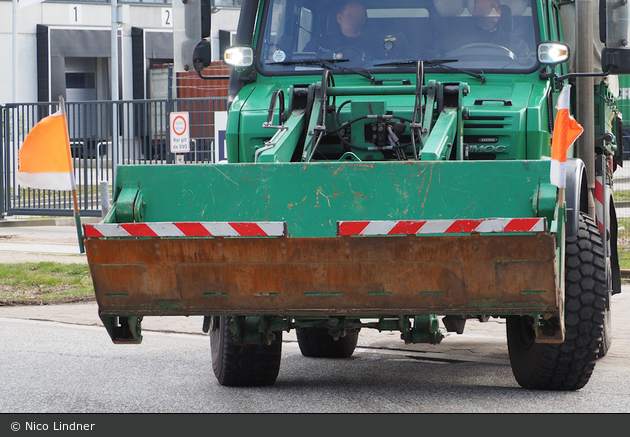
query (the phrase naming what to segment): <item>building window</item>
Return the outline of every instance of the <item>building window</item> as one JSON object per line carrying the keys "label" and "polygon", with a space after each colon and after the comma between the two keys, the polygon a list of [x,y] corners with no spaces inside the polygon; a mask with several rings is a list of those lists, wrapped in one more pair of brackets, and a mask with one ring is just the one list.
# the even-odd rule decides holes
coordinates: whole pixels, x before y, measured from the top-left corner
{"label": "building window", "polygon": [[95,73],[66,73],[66,89],[95,89]]}

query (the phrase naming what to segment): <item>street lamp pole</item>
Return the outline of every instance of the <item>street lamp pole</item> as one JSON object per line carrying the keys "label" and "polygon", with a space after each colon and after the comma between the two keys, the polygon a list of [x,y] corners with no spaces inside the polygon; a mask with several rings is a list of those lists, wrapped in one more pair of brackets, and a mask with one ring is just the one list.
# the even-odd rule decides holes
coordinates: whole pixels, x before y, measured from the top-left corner
{"label": "street lamp pole", "polygon": [[13,103],[18,103],[18,45],[17,41],[18,35],[18,0],[13,0],[12,3],[12,74],[13,78],[12,83],[13,84],[12,97]]}
{"label": "street lamp pole", "polygon": [[111,87],[112,113],[112,184],[114,184],[116,176],[119,159],[118,122],[118,111],[119,89],[118,85],[119,81],[118,76],[118,10],[117,0],[111,0],[111,60],[110,65]]}

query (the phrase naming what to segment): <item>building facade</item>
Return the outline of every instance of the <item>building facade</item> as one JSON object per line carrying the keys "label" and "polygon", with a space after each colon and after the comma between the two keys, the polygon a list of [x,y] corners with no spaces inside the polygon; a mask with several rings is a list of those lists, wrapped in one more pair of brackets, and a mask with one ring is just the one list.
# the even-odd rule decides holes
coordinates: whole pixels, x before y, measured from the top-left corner
{"label": "building facade", "polygon": [[[76,0],[70,1],[48,0],[23,0],[19,2],[0,0],[0,51],[3,55],[0,64],[0,104],[56,101],[60,95],[73,102],[111,99],[111,75],[112,6],[108,0]],[[172,0],[118,0],[118,95],[121,100],[142,99],[157,97],[151,77],[151,67],[173,63],[173,15]],[[241,0],[213,0],[212,27],[213,57],[219,59],[220,53],[236,30]],[[13,61],[14,35],[17,35],[17,65]]]}

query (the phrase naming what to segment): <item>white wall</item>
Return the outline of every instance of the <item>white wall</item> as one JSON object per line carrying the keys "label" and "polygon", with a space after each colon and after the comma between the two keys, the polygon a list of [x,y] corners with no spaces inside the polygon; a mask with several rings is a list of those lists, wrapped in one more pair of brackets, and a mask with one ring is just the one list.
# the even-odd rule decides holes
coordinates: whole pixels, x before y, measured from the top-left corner
{"label": "white wall", "polygon": [[[83,27],[111,29],[111,5],[76,3],[44,3],[18,8],[18,73],[17,77],[18,93],[17,103],[29,103],[37,101],[37,78],[36,25],[40,24],[58,28],[79,28]],[[164,5],[155,6],[146,4],[141,6],[129,5],[128,12],[129,22],[122,24],[122,41],[121,62],[123,90],[122,99],[132,99],[131,70],[132,55],[131,50],[131,27],[164,31],[172,27],[164,22],[168,16],[166,10],[171,8]],[[0,51],[2,58],[0,65],[0,104],[13,103],[13,84],[12,47],[13,41],[12,16],[13,6],[11,1],[1,1],[0,6]],[[213,52],[218,55],[219,47],[218,30],[236,31],[239,13],[239,9],[223,9],[212,16]]]}
{"label": "white wall", "polygon": [[[18,89],[18,100],[26,102],[37,102],[36,85],[36,53],[35,32],[36,20],[41,14],[41,5],[33,5],[28,7],[18,8],[18,75],[17,79]],[[12,103],[13,99],[13,5],[11,1],[0,2],[0,53],[2,53],[0,65],[0,104]]]}

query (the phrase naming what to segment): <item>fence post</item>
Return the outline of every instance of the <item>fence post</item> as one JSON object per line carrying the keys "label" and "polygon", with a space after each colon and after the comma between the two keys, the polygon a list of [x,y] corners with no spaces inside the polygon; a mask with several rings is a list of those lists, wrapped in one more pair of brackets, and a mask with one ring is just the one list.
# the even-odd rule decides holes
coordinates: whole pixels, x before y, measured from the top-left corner
{"label": "fence post", "polygon": [[174,105],[172,91],[172,85],[173,65],[169,64],[168,68],[167,89],[166,114],[166,144],[167,164],[173,164],[173,154],[171,153],[170,142],[170,138],[171,134],[170,129],[170,115],[174,109]]}
{"label": "fence post", "polygon": [[0,105],[0,124],[3,128],[0,137],[0,165],[2,168],[0,171],[0,220],[4,220],[5,208],[5,200],[4,196],[5,182],[5,168],[4,164],[5,148],[5,144],[8,144],[8,140],[9,139],[5,138],[8,131],[6,127],[8,124],[5,119],[5,111],[6,107],[4,105]]}
{"label": "fence post", "polygon": [[111,101],[112,109],[112,160],[112,178],[114,182],[116,179],[117,171],[117,167],[120,159],[119,155],[120,151],[119,149],[118,132],[118,110],[117,101]]}
{"label": "fence post", "polygon": [[100,183],[101,208],[101,216],[104,220],[108,212],[110,207],[109,190],[109,182],[101,180]]}

